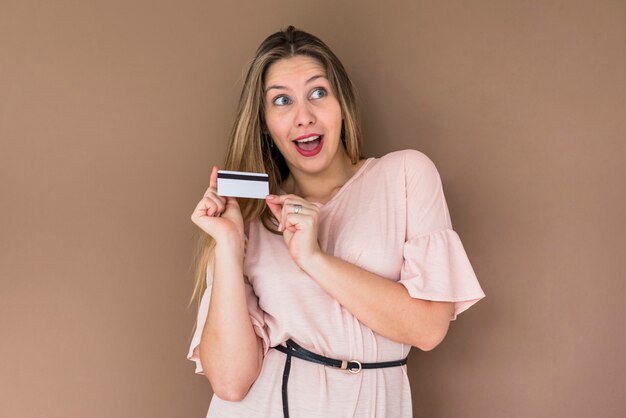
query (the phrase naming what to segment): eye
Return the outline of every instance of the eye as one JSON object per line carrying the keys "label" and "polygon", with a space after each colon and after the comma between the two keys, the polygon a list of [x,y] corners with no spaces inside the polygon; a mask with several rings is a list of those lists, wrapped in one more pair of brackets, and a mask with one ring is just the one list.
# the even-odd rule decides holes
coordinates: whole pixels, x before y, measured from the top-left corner
{"label": "eye", "polygon": [[289,98],[285,96],[278,96],[273,100],[273,104],[279,106],[284,106],[290,103]]}
{"label": "eye", "polygon": [[326,90],[323,88],[317,88],[313,90],[311,94],[311,98],[316,99],[318,99],[326,96],[327,94]]}

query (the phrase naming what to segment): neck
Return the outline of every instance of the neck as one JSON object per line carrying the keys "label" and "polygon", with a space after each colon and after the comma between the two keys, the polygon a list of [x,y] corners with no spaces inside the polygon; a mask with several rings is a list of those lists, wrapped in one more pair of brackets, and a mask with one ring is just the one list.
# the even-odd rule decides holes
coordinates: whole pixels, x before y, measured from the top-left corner
{"label": "neck", "polygon": [[323,204],[329,201],[334,195],[356,172],[362,163],[360,161],[354,166],[347,155],[344,153],[337,159],[337,163],[333,164],[321,173],[307,173],[295,170],[292,170],[289,176],[284,183],[283,188],[286,192],[300,196],[309,201]]}

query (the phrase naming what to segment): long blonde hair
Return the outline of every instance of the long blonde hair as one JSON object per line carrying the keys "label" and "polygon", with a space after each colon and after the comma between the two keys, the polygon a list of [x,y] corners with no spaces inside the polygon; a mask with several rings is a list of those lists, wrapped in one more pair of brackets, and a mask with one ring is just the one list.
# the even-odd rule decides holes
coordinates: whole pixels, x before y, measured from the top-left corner
{"label": "long blonde hair", "polygon": [[[229,170],[269,173],[270,193],[276,194],[278,186],[289,176],[289,170],[283,157],[276,147],[271,146],[272,140],[265,127],[264,116],[264,80],[269,67],[278,60],[300,55],[316,58],[325,69],[327,77],[339,102],[343,120],[340,138],[353,165],[362,158],[360,147],[361,130],[355,90],[344,67],[332,51],[317,37],[290,26],[286,29],[271,35],[262,42],[248,68],[239,102],[237,114],[230,134],[227,152],[223,168]],[[206,286],[206,274],[208,265],[212,258],[215,242],[208,234],[201,232],[195,256],[195,285],[191,301],[195,300],[199,303]],[[268,230],[277,233],[275,219],[263,200],[249,199],[238,199],[245,225],[258,217]]]}

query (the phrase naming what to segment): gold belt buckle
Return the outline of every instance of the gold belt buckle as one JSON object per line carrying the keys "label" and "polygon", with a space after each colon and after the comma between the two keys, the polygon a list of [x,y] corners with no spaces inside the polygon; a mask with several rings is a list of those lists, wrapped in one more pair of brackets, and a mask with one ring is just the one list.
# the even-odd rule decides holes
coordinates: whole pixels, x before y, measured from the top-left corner
{"label": "gold belt buckle", "polygon": [[342,360],[341,369],[344,370],[348,370],[350,373],[357,374],[362,370],[362,363],[356,360],[352,360],[349,362],[354,363],[355,363],[359,366],[356,368],[352,368],[348,369],[348,361],[344,360]]}

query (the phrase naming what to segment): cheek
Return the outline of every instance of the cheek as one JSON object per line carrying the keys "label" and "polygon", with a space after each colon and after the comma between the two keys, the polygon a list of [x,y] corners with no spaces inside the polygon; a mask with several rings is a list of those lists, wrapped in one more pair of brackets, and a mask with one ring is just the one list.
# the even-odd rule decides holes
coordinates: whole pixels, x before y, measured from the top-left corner
{"label": "cheek", "polygon": [[332,111],[328,112],[327,115],[326,120],[329,125],[330,125],[329,128],[331,128],[335,131],[339,133],[341,131],[342,119],[341,115],[341,111],[339,107],[336,108],[338,109],[332,109]]}
{"label": "cheek", "polygon": [[275,123],[271,123],[267,122],[267,128],[271,136],[276,142],[280,142],[284,141],[285,136],[286,138],[287,133],[284,128],[284,127],[279,124]]}
{"label": "cheek", "polygon": [[337,100],[333,100],[332,105],[327,108],[326,113],[326,120],[334,126],[341,126],[342,118],[342,113],[340,104]]}
{"label": "cheek", "polygon": [[271,124],[269,121],[266,121],[268,130],[271,137],[276,147],[283,153],[287,150],[290,142],[288,138],[289,138],[289,130],[284,127],[284,125],[278,124],[274,120]]}
{"label": "cheek", "polygon": [[288,125],[287,115],[276,112],[268,112],[266,115],[266,124],[269,131],[275,135],[281,136],[285,134],[285,130],[288,129]]}

